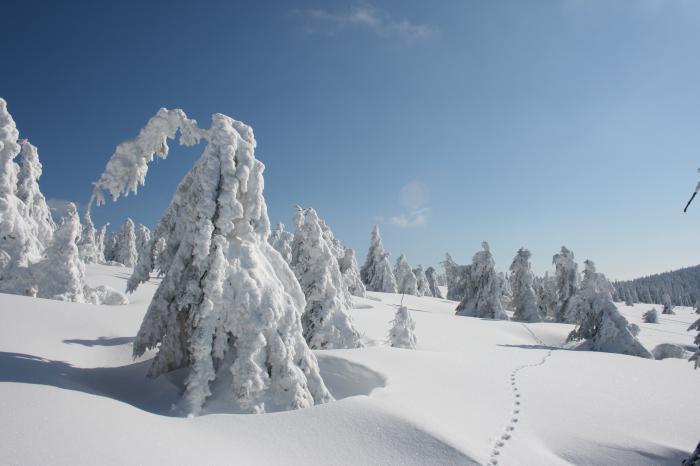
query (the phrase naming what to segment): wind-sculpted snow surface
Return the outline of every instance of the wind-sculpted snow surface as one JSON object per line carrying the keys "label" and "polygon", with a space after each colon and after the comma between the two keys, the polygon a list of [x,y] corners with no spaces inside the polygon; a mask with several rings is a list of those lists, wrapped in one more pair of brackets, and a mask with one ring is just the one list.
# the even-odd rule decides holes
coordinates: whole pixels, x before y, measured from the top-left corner
{"label": "wind-sculpted snow surface", "polygon": [[[149,373],[154,376],[180,368],[188,368],[182,410],[196,415],[214,392],[233,393],[234,400],[242,410],[256,413],[307,407],[333,399],[321,379],[316,359],[303,338],[301,316],[306,303],[302,291],[287,263],[268,243],[270,228],[263,192],[263,164],[253,156],[256,144],[251,127],[224,115],[214,113],[210,129],[201,129],[180,110],[161,110],[147,124],[136,139],[119,145],[96,187],[106,189],[115,197],[136,190],[137,185],[144,183],[148,163],[156,152],[163,158],[167,153],[166,140],[181,130],[181,144],[190,145],[203,138],[208,142],[203,154],[179,185],[170,205],[154,232],[152,243],[163,237],[167,243],[158,260],[163,278],[149,306],[133,346],[134,356],[141,356],[146,350],[158,348]],[[154,267],[152,261],[128,282],[131,290],[147,279],[145,271]]]}

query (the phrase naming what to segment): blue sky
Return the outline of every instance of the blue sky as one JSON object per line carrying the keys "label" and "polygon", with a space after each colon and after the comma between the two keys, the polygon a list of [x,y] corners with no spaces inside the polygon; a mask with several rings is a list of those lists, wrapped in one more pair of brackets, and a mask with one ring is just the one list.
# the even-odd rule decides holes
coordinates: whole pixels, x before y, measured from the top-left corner
{"label": "blue sky", "polygon": [[[379,221],[385,245],[394,258],[404,252],[412,264],[435,265],[448,250],[460,262],[468,261],[484,239],[490,241],[499,269],[506,269],[519,246],[531,248],[535,271],[543,272],[562,243],[574,251],[579,261],[591,257],[610,278],[629,278],[699,263],[700,203],[684,216],[681,210],[697,180],[700,163],[700,3],[689,0],[414,1],[398,0],[363,2],[300,1],[106,2],[41,2],[11,0],[2,7],[0,95],[5,98],[22,134],[38,146],[44,169],[41,185],[46,197],[87,203],[94,182],[118,142],[133,137],[159,107],[181,108],[204,125],[216,111],[252,124],[258,141],[257,157],[266,164],[266,197],[272,222],[289,222],[293,205],[314,206],[341,239],[364,259],[372,225]],[[127,215],[151,227],[166,207],[176,186],[202,150],[173,148],[169,160],[157,162],[140,194],[93,210],[95,222],[119,224]]]}

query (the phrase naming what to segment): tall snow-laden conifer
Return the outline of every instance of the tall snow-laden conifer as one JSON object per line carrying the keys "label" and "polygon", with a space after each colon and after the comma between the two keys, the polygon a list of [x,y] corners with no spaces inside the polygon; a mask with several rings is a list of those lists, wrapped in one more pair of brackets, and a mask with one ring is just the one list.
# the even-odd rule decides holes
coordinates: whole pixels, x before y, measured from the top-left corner
{"label": "tall snow-laden conifer", "polygon": [[96,249],[97,255],[97,262],[102,263],[106,262],[105,255],[105,245],[107,232],[107,228],[109,224],[109,222],[101,227],[97,232],[95,238]]}
{"label": "tall snow-laden conifer", "polygon": [[154,376],[179,368],[188,368],[184,397],[187,412],[198,414],[218,383],[222,391],[232,394],[235,403],[243,410],[257,412],[302,408],[332,400],[320,376],[317,361],[303,337],[301,318],[305,305],[304,295],[291,269],[268,242],[270,226],[263,194],[263,164],[254,157],[255,141],[251,127],[221,114],[213,114],[211,128],[201,129],[180,110],[161,109],[146,125],[135,139],[119,145],[96,186],[95,197],[99,203],[103,198],[101,189],[109,190],[113,198],[135,191],[144,182],[148,164],[156,154],[164,159],[168,152],[167,140],[174,138],[179,129],[181,144],[192,145],[203,139],[208,143],[201,157],[180,183],[170,205],[156,228],[153,239],[164,238],[167,244],[160,257],[160,267],[164,276],[153,298],[134,343],[134,355],[140,357],[148,348],[158,348],[149,373]]}
{"label": "tall snow-laden conifer", "polygon": [[518,251],[510,267],[511,274],[509,278],[512,294],[513,320],[528,322],[537,322],[542,320],[539,310],[537,299],[533,286],[534,276],[531,270],[530,260],[531,254],[529,250],[522,248]]}
{"label": "tall snow-laden conifer", "polygon": [[351,295],[361,297],[366,297],[366,289],[360,277],[360,272],[358,264],[355,257],[355,251],[351,248],[345,248],[343,256],[338,261],[341,273],[346,287]]}
{"label": "tall snow-laden conifer", "polygon": [[374,225],[371,236],[371,241],[366,260],[360,271],[361,278],[368,291],[378,291],[392,293],[397,292],[397,284],[389,260],[389,254],[385,252],[383,246],[378,226]]}
{"label": "tall snow-laden conifer", "polygon": [[103,261],[100,255],[96,231],[89,211],[84,214],[82,230],[78,244],[81,260],[87,263],[98,263]]}
{"label": "tall snow-laden conifer", "polygon": [[397,284],[397,293],[416,295],[418,294],[416,277],[406,259],[405,255],[401,254],[397,260],[394,269],[394,274]]}
{"label": "tall snow-laden conifer", "polygon": [[553,255],[553,263],[555,266],[555,275],[556,293],[557,299],[554,311],[554,320],[558,322],[573,322],[572,318],[569,314],[569,309],[570,301],[577,291],[579,278],[578,271],[578,267],[574,260],[574,253],[562,245],[560,253]]}
{"label": "tall snow-laden conifer", "polygon": [[441,290],[439,288],[436,270],[431,266],[426,269],[425,274],[431,296],[442,299],[443,297]]}
{"label": "tall snow-laden conifer", "polygon": [[448,289],[446,298],[449,300],[458,301],[462,301],[466,295],[471,265],[460,265],[455,262],[448,252],[445,259],[441,264],[444,268],[445,274],[446,285]]}
{"label": "tall snow-laden conifer", "polygon": [[56,227],[46,200],[39,187],[39,179],[42,174],[42,165],[39,159],[37,148],[26,139],[21,142],[21,162],[18,177],[17,194],[20,199],[25,203],[29,217],[36,226],[36,234],[42,248],[47,248],[50,244]]}
{"label": "tall snow-laden conifer", "polygon": [[314,209],[297,209],[295,213],[295,231],[290,265],[306,298],[306,305],[302,320],[305,339],[312,349],[353,348],[361,346],[359,333],[355,329],[349,315],[344,290],[345,285],[338,264],[336,256],[326,238],[324,238],[319,218]]}
{"label": "tall snow-laden conifer", "polygon": [[137,256],[139,257],[144,254],[150,254],[151,244],[151,232],[149,228],[144,225],[140,224],[136,227],[135,233]]}
{"label": "tall snow-laden conifer", "polygon": [[509,319],[501,303],[502,286],[495,270],[495,264],[488,242],[482,242],[483,250],[476,253],[470,266],[465,297],[461,301],[456,310],[457,315],[504,320]]}
{"label": "tall snow-laden conifer", "polygon": [[433,296],[427,281],[426,276],[421,265],[418,265],[413,271],[416,278],[417,284],[417,296]]}
{"label": "tall snow-laden conifer", "polygon": [[116,237],[113,256],[115,261],[120,263],[128,267],[132,267],[136,266],[139,257],[134,223],[131,218],[127,218],[122,225],[121,228]]}

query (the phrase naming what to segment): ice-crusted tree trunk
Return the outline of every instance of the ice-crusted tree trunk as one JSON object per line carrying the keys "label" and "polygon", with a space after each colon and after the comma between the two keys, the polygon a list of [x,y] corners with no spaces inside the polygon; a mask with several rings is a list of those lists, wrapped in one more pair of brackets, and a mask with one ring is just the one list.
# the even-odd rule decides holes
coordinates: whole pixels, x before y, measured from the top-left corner
{"label": "ice-crusted tree trunk", "polygon": [[393,320],[391,328],[389,332],[389,341],[391,346],[394,347],[408,349],[415,349],[417,341],[415,334],[415,322],[406,306],[400,306],[397,311]]}
{"label": "ice-crusted tree trunk", "polygon": [[397,285],[397,293],[412,295],[418,295],[416,276],[414,274],[404,254],[401,254],[397,260],[394,269],[394,274]]}
{"label": "ice-crusted tree trunk", "polygon": [[356,348],[361,346],[359,332],[355,329],[349,314],[343,291],[345,286],[335,254],[323,235],[319,218],[313,208],[303,210],[299,209],[295,212],[295,224],[294,245],[290,265],[306,297],[306,305],[302,320],[305,339],[312,349]]}
{"label": "ice-crusted tree trunk", "polygon": [[568,341],[585,340],[577,349],[624,354],[646,358],[654,358],[651,354],[637,339],[633,334],[627,321],[618,310],[612,299],[612,286],[603,274],[597,272],[594,263],[586,259],[584,274],[579,292],[572,298],[570,314],[573,318],[576,327],[568,337]]}
{"label": "ice-crusted tree trunk", "polygon": [[662,302],[663,305],[662,314],[675,314],[674,310],[673,309],[674,307],[672,303],[670,295],[666,293],[666,294],[663,295]]}
{"label": "ice-crusted tree trunk", "polygon": [[509,319],[501,303],[502,288],[495,269],[495,263],[488,243],[484,241],[481,245],[483,249],[475,254],[469,272],[468,285],[465,296],[456,309],[456,315],[505,320]]}
{"label": "ice-crusted tree trunk", "polygon": [[54,222],[44,196],[39,187],[39,179],[42,174],[42,165],[39,159],[37,148],[26,139],[21,141],[21,162],[18,176],[17,195],[25,204],[30,218],[36,226],[36,235],[43,249],[50,245],[56,226]]}
{"label": "ice-crusted tree trunk", "polygon": [[418,265],[413,271],[416,278],[417,286],[417,296],[428,296],[432,297],[433,296],[427,281],[426,276],[423,269],[421,265]]}
{"label": "ice-crusted tree trunk", "polygon": [[512,305],[514,312],[512,320],[528,322],[537,322],[542,320],[542,316],[540,315],[537,297],[533,288],[534,274],[532,273],[530,261],[531,254],[529,250],[520,247],[510,267],[511,274],[509,278],[512,292]]}
{"label": "ice-crusted tree trunk", "polygon": [[332,399],[321,378],[316,359],[303,337],[301,318],[306,303],[301,289],[290,267],[268,243],[270,228],[263,192],[263,165],[254,155],[255,141],[251,127],[221,114],[213,114],[211,128],[201,129],[180,110],[161,109],[146,125],[135,139],[119,145],[96,186],[95,200],[103,200],[101,189],[109,190],[113,198],[136,190],[138,185],[144,183],[148,164],[156,154],[164,158],[168,152],[167,140],[174,138],[179,129],[181,144],[192,145],[203,139],[208,143],[201,157],[180,183],[168,208],[155,229],[154,238],[165,238],[167,244],[158,261],[164,277],[155,293],[134,343],[134,356],[140,356],[148,349],[158,349],[149,373],[154,376],[180,368],[188,368],[184,397],[186,412],[198,414],[218,383],[246,411],[259,412],[309,407]]}
{"label": "ice-crusted tree trunk", "polygon": [[443,297],[442,293],[438,286],[437,274],[435,269],[431,266],[426,269],[425,273],[426,279],[431,296],[442,299]]}
{"label": "ice-crusted tree trunk", "polygon": [[389,260],[389,254],[385,252],[380,235],[378,226],[376,224],[372,230],[370,246],[365,262],[360,271],[361,278],[368,291],[376,291],[392,293],[397,293],[397,284]]}
{"label": "ice-crusted tree trunk", "polygon": [[115,261],[120,263],[128,267],[133,267],[137,264],[138,258],[138,253],[136,236],[134,223],[131,218],[127,218],[122,225],[120,230],[116,236],[113,256]]}
{"label": "ice-crusted tree trunk", "polygon": [[361,279],[359,267],[355,255],[354,249],[345,247],[343,256],[338,261],[343,280],[350,294],[354,296],[362,297],[366,297],[366,289]]}
{"label": "ice-crusted tree trunk", "polygon": [[291,244],[293,239],[293,234],[285,230],[284,224],[278,223],[272,232],[268,241],[274,249],[280,253],[287,263],[291,262],[292,254],[292,248]]}
{"label": "ice-crusted tree trunk", "polygon": [[0,97],[0,291],[19,294],[32,294],[32,280],[27,267],[41,258],[42,245],[38,237],[36,224],[31,220],[26,204],[18,197],[17,189],[18,175],[20,168],[14,160],[20,152],[21,148],[18,142],[19,134],[14,121],[7,109],[6,101]]}
{"label": "ice-crusted tree trunk", "polygon": [[569,314],[569,305],[578,288],[579,275],[578,274],[578,267],[574,260],[574,253],[562,245],[560,253],[553,255],[553,263],[555,266],[555,279],[557,300],[555,305],[554,314],[554,320],[557,322],[565,322],[572,323],[572,318]]}
{"label": "ice-crusted tree trunk", "polygon": [[104,262],[101,260],[100,247],[98,244],[98,236],[89,211],[84,214],[82,229],[78,245],[81,260],[86,263],[95,263]]}
{"label": "ice-crusted tree trunk", "polygon": [[447,300],[462,301],[466,295],[470,271],[470,265],[459,265],[453,260],[450,254],[446,254],[446,258],[441,264],[445,271],[445,277],[447,289]]}

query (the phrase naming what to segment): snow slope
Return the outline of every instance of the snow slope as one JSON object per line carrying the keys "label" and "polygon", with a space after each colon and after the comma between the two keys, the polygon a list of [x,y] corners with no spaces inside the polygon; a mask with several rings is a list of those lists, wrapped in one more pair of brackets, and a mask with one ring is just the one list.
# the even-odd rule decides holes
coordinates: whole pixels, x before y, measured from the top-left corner
{"label": "snow slope", "polygon": [[[694,399],[700,374],[686,360],[670,359],[656,361],[611,354],[571,351],[560,347],[572,327],[565,324],[494,321],[454,316],[455,302],[435,298],[406,296],[404,300],[416,322],[417,351],[387,347],[387,333],[402,296],[375,292],[354,300],[353,318],[366,346],[360,349],[317,351],[322,374],[337,402],[298,411],[257,415],[229,414],[222,400],[206,405],[205,415],[195,418],[174,417],[169,410],[182,389],[182,373],[151,380],[145,377],[151,353],[136,361],[131,360],[131,344],[157,282],[153,279],[132,295],[128,306],[100,306],[0,295],[0,455],[3,464],[285,464],[297,465],[452,464],[547,465],[585,464],[676,465],[700,438],[696,423],[700,410]],[[642,324],[641,315],[652,305],[620,306],[621,313],[641,327],[640,340],[650,349],[660,343],[673,343],[692,349],[693,334],[684,331],[696,316],[689,308],[676,308],[677,316],[660,315],[659,324]],[[105,284],[123,290],[131,269],[127,268],[92,265],[87,267],[89,285]]]}

